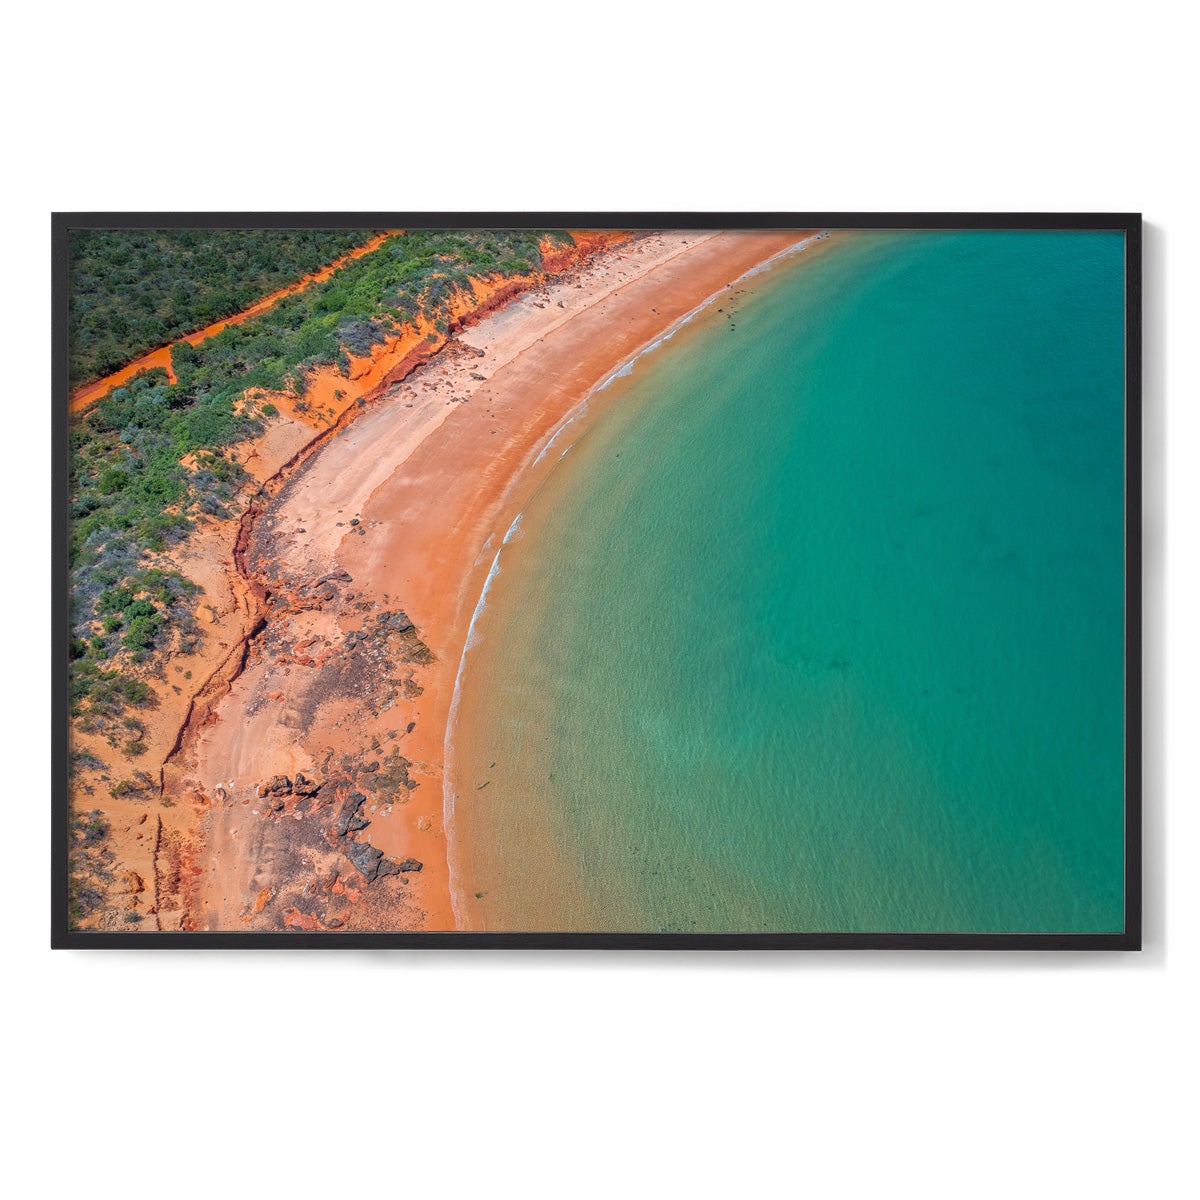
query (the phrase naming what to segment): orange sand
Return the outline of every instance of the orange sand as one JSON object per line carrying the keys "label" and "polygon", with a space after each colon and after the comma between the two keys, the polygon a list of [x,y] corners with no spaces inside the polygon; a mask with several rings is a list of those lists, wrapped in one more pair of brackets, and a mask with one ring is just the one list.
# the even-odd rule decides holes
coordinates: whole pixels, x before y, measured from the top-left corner
{"label": "orange sand", "polygon": [[[172,761],[189,735],[205,724],[241,668],[249,635],[261,624],[262,592],[238,567],[247,520],[205,518],[183,544],[155,560],[178,569],[200,586],[203,598],[196,615],[204,634],[193,654],[168,653],[163,664],[165,683],[154,684],[160,703],[141,716],[143,756],[128,763],[114,757],[102,734],[72,729],[72,748],[87,752],[102,765],[77,771],[72,802],[75,812],[101,807],[111,827],[105,849],[114,856],[114,878],[129,875],[151,882],[143,894],[110,888],[105,906],[88,918],[88,925],[129,929],[129,916],[148,917],[134,928],[176,928],[190,923],[189,896],[203,869],[197,865],[196,824],[214,802],[214,796],[184,783]],[[255,391],[252,399],[274,401],[280,410],[260,436],[231,450],[229,456],[242,464],[250,477],[240,501],[253,507],[249,520],[261,505],[260,486],[272,495],[290,472],[334,431],[358,415],[359,406],[445,346],[446,336],[422,325],[378,346],[369,357],[353,358],[346,377],[332,367],[310,373],[304,412],[297,412],[296,398]],[[504,281],[476,280],[471,293],[458,297],[451,315],[455,322],[470,321],[542,280],[541,275]],[[547,247],[546,272],[560,272],[606,246],[629,239],[627,233],[581,233],[576,247]],[[116,780],[128,780],[141,771],[139,790],[119,797],[109,794]],[[261,912],[266,902],[257,903],[247,920]]]}
{"label": "orange sand", "polygon": [[[496,543],[551,463],[533,464],[551,432],[607,374],[704,300],[750,269],[802,239],[803,231],[656,235],[604,254],[573,277],[530,292],[493,313],[326,442],[271,504],[247,551],[247,563],[280,601],[267,614],[267,630],[254,642],[244,671],[171,766],[171,788],[222,789],[228,799],[207,809],[203,868],[195,883],[189,926],[199,928],[323,928],[335,916],[338,928],[454,929],[442,808],[443,752],[454,683],[468,625],[491,560],[484,546]],[[425,866],[400,888],[392,879],[367,885],[313,837],[291,857],[280,847],[321,818],[307,811],[263,814],[254,785],[277,772],[317,774],[338,761],[371,770],[372,745],[397,748],[410,761],[417,790],[370,808],[370,827],[360,837],[392,857],[417,857]],[[345,633],[368,627],[381,611],[405,611],[436,660],[410,672],[421,694],[387,699],[333,686],[346,676]],[[304,598],[311,584],[336,569],[352,576],[336,598],[315,606]],[[275,902],[273,870],[312,871],[310,883]]]}

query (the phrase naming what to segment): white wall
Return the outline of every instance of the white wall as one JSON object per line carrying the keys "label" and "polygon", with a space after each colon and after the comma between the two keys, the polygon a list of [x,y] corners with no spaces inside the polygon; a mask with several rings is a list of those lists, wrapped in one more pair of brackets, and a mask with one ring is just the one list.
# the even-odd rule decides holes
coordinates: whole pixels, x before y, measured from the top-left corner
{"label": "white wall", "polygon": [[[1197,963],[1196,586],[1197,217],[1194,50],[1175,5],[1016,4],[862,4],[795,13],[786,5],[485,7],[334,6],[252,16],[250,5],[45,8],[14,46],[1,82],[12,137],[3,228],[6,445],[7,677],[5,912],[7,1168],[61,1195],[450,1196],[1178,1196],[1196,1181],[1183,1139],[1195,1137]],[[1147,946],[1140,956],[943,955],[92,954],[48,952],[47,781],[48,214],[51,209],[316,209],[1143,210],[1151,225],[1147,242]]]}

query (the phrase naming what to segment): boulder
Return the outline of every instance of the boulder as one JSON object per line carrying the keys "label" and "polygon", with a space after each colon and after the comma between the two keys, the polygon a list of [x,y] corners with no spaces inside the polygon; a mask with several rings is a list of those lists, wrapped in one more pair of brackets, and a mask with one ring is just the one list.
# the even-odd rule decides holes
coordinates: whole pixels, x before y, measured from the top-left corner
{"label": "boulder", "polygon": [[298,796],[307,797],[316,795],[322,785],[319,781],[311,780],[302,773],[298,772],[294,779],[292,787],[293,793]]}
{"label": "boulder", "polygon": [[337,837],[346,837],[348,833],[366,828],[370,823],[368,819],[360,815],[359,811],[368,798],[363,794],[359,792],[354,792],[344,802],[333,825],[333,831]]}
{"label": "boulder", "polygon": [[419,871],[424,867],[422,863],[410,857],[402,860],[397,860],[384,857],[378,866],[377,873],[378,877],[401,875],[401,882],[407,883],[406,874]]}
{"label": "boulder", "polygon": [[312,931],[322,928],[321,924],[314,914],[302,912],[295,906],[284,910],[282,914],[282,922],[285,928],[293,928],[305,931]]}
{"label": "boulder", "polygon": [[383,861],[383,852],[366,843],[349,842],[345,849],[345,854],[352,864],[368,882],[372,882],[378,877],[380,870],[380,865]]}

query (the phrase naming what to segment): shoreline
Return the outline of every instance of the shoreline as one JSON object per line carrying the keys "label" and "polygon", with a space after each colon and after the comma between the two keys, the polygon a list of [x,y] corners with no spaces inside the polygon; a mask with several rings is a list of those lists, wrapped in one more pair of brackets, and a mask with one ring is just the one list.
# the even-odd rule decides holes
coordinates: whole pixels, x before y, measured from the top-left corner
{"label": "shoreline", "polygon": [[[589,264],[511,301],[458,334],[447,349],[387,391],[385,397],[332,437],[296,472],[256,521],[245,561],[271,600],[267,626],[248,646],[245,669],[175,764],[173,784],[215,797],[203,806],[204,856],[196,858],[189,908],[196,928],[455,929],[446,791],[452,708],[472,621],[492,557],[487,550],[551,469],[545,452],[599,390],[744,276],[797,249],[817,231],[652,235],[606,251]],[[329,820],[356,802],[358,836],[328,837]],[[292,778],[321,779],[316,798],[292,791]],[[277,776],[289,781],[282,800],[263,787]],[[348,852],[369,868],[349,868]]]}
{"label": "shoreline", "polygon": [[[589,415],[591,401],[618,379],[628,377],[641,359],[659,349],[709,308],[729,289],[828,238],[828,231],[814,231],[753,266],[702,299],[689,310],[618,363],[583,394],[573,408],[564,416],[540,450],[532,465],[536,466],[544,460],[561,435]],[[455,887],[455,852],[461,857],[465,850],[454,838],[455,793],[454,788],[454,738],[456,734],[463,676],[468,654],[475,644],[473,640],[476,625],[485,608],[490,587],[499,570],[502,552],[518,532],[524,513],[523,508],[513,519],[500,542],[464,635],[445,725],[443,760],[443,810],[447,841],[450,900],[457,929],[465,929],[463,913]],[[573,439],[552,463],[551,471],[558,466],[575,444]]]}
{"label": "shoreline", "polygon": [[157,683],[158,702],[143,718],[144,769],[114,786],[109,772],[128,775],[132,768],[112,763],[103,733],[72,728],[72,744],[96,763],[78,771],[71,804],[107,790],[104,810],[110,822],[105,846],[114,859],[102,883],[111,886],[94,926],[105,928],[143,916],[143,928],[187,927],[186,883],[197,874],[198,827],[213,799],[213,787],[196,786],[178,771],[176,760],[195,731],[213,720],[213,711],[240,673],[269,608],[253,571],[245,569],[255,521],[288,481],[327,440],[356,419],[386,391],[438,355],[454,331],[472,325],[516,295],[545,285],[546,279],[573,273],[601,248],[629,240],[622,231],[579,231],[574,246],[551,249],[537,275],[502,278],[478,277],[455,299],[450,330],[440,332],[424,319],[361,356],[351,356],[348,373],[335,366],[319,366],[308,374],[309,410],[301,411],[294,395],[254,389],[248,395],[260,402],[272,401],[278,410],[261,435],[231,447],[230,457],[243,466],[247,476],[229,516],[201,520],[185,540],[162,557],[161,564],[177,569],[199,587],[204,600],[194,612],[204,634],[192,650],[164,655],[150,670]]}

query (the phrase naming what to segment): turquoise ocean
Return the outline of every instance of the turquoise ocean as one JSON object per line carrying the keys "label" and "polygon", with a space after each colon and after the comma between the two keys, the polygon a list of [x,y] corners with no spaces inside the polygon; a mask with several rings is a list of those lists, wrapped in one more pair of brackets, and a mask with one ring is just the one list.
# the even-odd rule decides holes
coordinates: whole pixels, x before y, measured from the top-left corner
{"label": "turquoise ocean", "polygon": [[587,414],[551,450],[562,457],[509,533],[463,660],[452,743],[453,881],[462,925],[505,930],[1080,932],[1123,928],[1124,787],[1123,500],[1124,474],[1123,237],[1106,232],[844,232],[740,282],[592,398]]}

